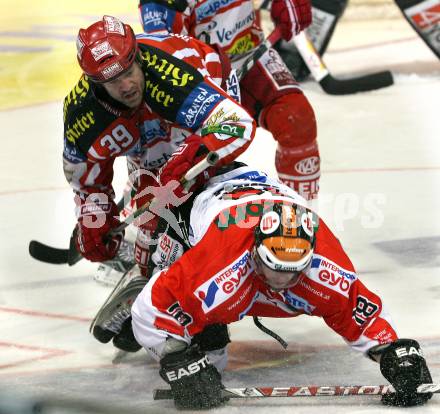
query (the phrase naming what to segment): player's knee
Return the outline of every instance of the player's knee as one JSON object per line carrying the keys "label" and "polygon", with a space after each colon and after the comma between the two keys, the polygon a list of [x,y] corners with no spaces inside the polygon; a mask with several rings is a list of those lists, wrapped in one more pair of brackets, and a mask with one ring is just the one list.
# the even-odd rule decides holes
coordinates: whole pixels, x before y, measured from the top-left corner
{"label": "player's knee", "polygon": [[280,146],[291,148],[314,142],[316,139],[317,133],[316,118],[312,107],[303,93],[291,93],[279,97],[264,109],[261,116],[261,121],[262,125],[271,132],[273,136],[278,142]]}

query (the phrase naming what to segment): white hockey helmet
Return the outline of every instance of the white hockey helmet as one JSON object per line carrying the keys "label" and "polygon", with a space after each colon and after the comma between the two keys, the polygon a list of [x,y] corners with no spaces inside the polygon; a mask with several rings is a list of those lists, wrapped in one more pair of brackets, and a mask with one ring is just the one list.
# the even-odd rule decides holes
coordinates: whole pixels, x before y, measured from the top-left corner
{"label": "white hockey helmet", "polygon": [[[265,212],[255,230],[255,246],[256,256],[263,265],[264,274],[269,285],[279,287],[287,287],[293,283],[293,277],[297,276],[311,264],[315,242],[315,230],[318,225],[318,217],[307,208],[293,204],[287,204],[275,203],[271,210]],[[282,273],[286,273],[283,279]],[[287,274],[291,275],[290,279]]]}

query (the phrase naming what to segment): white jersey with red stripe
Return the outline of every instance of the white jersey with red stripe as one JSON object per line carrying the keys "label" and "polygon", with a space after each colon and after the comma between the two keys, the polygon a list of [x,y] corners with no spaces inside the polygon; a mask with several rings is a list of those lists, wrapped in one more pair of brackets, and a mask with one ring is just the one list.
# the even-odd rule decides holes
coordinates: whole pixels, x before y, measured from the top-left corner
{"label": "white jersey with red stripe", "polygon": [[155,274],[136,300],[132,308],[133,328],[137,341],[158,356],[167,337],[171,336],[190,343],[192,336],[201,331],[208,325],[218,323],[228,324],[240,320],[246,316],[279,317],[294,317],[303,314],[322,317],[327,325],[345,339],[353,348],[364,352],[378,344],[391,342],[398,337],[379,296],[372,292],[360,281],[352,264],[338,240],[321,219],[315,234],[316,244],[310,268],[303,272],[298,283],[294,286],[279,292],[272,291],[257,273],[254,257],[254,228],[259,222],[263,213],[275,203],[295,203],[305,205],[306,201],[289,188],[259,172],[245,167],[228,173],[226,177],[216,177],[207,188],[195,200],[191,216],[191,240],[194,246],[167,269]]}

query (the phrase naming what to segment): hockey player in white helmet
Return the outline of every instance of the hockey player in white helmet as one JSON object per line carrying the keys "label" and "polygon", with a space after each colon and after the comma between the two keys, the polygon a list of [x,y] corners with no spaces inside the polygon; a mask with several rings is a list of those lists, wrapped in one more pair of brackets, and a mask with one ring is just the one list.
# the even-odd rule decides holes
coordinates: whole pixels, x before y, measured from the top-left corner
{"label": "hockey player in white helmet", "polygon": [[[259,172],[244,166],[218,177],[211,178],[209,186],[197,196],[191,209],[189,237],[192,247],[170,265],[155,273],[136,299],[131,309],[133,332],[137,342],[160,362],[160,376],[170,385],[176,406],[183,409],[211,408],[223,404],[221,375],[227,353],[221,352],[229,341],[226,335],[203,335],[208,329],[232,323],[246,316],[278,317],[283,318],[307,315],[320,317],[354,349],[379,363],[381,373],[394,387],[396,392],[382,396],[382,402],[387,405],[408,406],[425,404],[433,394],[419,394],[416,390],[419,384],[433,382],[419,344],[414,339],[400,339],[381,298],[362,283],[341,244],[322,219],[310,210],[300,196],[289,188]],[[224,358],[209,360],[213,350]]]}

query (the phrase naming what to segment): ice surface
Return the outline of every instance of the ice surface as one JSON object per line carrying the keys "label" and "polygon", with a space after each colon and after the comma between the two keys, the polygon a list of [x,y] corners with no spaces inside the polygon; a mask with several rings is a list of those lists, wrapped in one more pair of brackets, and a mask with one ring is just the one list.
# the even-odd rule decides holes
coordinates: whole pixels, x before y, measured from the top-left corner
{"label": "ice surface", "polygon": [[[439,276],[440,212],[440,135],[438,126],[440,86],[438,60],[404,23],[390,22],[390,39],[373,36],[379,24],[382,36],[386,34],[385,22],[348,23],[339,27],[326,60],[334,75],[346,76],[355,72],[391,68],[395,71],[396,85],[374,92],[342,97],[326,96],[315,82],[305,82],[304,89],[315,109],[318,122],[322,167],[321,197],[317,208],[338,235],[367,286],[379,293],[392,314],[401,336],[419,339],[423,347],[435,381],[440,382],[440,281]],[[74,222],[72,197],[61,172],[62,128],[62,106],[59,100],[55,102],[1,111],[2,147],[0,158],[0,390],[19,402],[21,397],[40,396],[97,399],[144,411],[148,407],[173,411],[171,402],[153,402],[151,390],[164,385],[157,375],[157,366],[143,351],[113,362],[116,354],[112,346],[99,344],[88,332],[90,322],[110,290],[91,280],[96,266],[83,261],[72,267],[48,265],[32,260],[27,252],[28,241],[34,239],[65,248]],[[223,379],[227,386],[351,385],[384,383],[376,364],[349,350],[343,341],[318,319],[305,316],[289,320],[264,320],[266,324],[290,342],[287,352],[254,327],[251,320],[245,320],[231,327],[233,343],[230,350],[230,363]],[[321,413],[381,413],[387,410],[381,406],[378,397],[320,397],[249,400],[235,400],[215,412],[242,413]],[[260,132],[243,160],[274,174],[273,156],[275,144],[269,133]],[[435,396],[429,405],[413,411],[427,413],[440,413],[440,397]],[[123,163],[118,163],[117,189],[123,184]]]}

